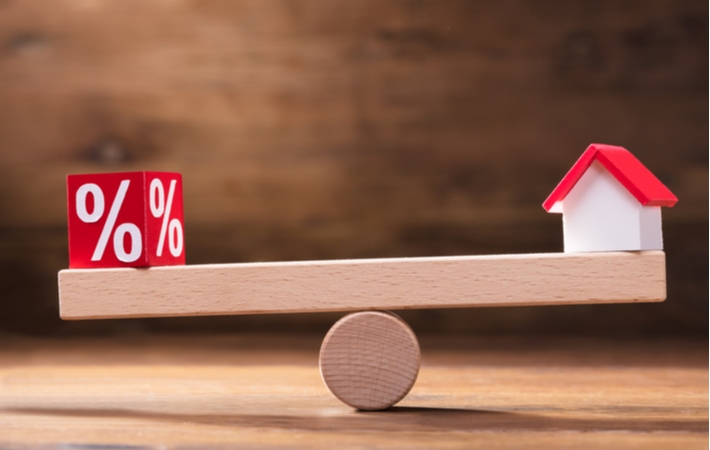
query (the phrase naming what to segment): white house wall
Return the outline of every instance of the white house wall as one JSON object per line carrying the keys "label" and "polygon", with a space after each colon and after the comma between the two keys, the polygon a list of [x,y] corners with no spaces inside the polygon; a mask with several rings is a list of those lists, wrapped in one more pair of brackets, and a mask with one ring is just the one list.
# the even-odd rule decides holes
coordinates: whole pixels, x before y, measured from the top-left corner
{"label": "white house wall", "polygon": [[[579,180],[562,202],[565,252],[641,250],[642,246],[641,217],[649,216],[646,221],[652,222],[654,213],[641,213],[642,205],[629,193],[625,187],[598,162],[594,161],[591,166]],[[655,238],[648,237],[651,242]]]}
{"label": "white house wall", "polygon": [[643,206],[640,211],[641,231],[641,250],[663,250],[662,226],[661,206]]}

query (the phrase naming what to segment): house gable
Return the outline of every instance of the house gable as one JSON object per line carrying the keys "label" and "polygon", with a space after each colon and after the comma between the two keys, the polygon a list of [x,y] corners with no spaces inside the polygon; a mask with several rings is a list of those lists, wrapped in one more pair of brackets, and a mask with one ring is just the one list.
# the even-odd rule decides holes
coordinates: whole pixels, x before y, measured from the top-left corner
{"label": "house gable", "polygon": [[595,161],[599,163],[605,168],[632,194],[641,205],[648,206],[665,206],[672,207],[677,201],[677,197],[650,172],[644,165],[627,150],[622,147],[600,144],[592,144],[586,150],[542,205],[548,212],[561,213],[561,203],[571,191]]}
{"label": "house gable", "polygon": [[[643,248],[642,241],[647,241],[646,245],[662,245],[660,231],[660,207],[642,206],[634,196],[598,161],[594,161],[561,203],[561,212],[563,213],[564,245],[565,252],[594,251],[617,251],[639,250]],[[656,216],[654,210],[658,211],[659,224],[655,226],[653,222]],[[654,228],[659,230],[658,237],[653,232]]]}

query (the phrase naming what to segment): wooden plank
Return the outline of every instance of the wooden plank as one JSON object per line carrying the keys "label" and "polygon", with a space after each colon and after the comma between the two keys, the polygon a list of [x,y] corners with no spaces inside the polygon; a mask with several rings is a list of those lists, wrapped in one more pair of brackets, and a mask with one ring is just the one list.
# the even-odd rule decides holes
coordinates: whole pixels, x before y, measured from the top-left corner
{"label": "wooden plank", "polygon": [[75,269],[59,271],[59,289],[61,317],[71,319],[281,313],[358,310],[530,305],[578,304],[661,301],[665,299],[665,255],[662,251],[567,254],[563,253],[317,261],[171,266],[142,269]]}

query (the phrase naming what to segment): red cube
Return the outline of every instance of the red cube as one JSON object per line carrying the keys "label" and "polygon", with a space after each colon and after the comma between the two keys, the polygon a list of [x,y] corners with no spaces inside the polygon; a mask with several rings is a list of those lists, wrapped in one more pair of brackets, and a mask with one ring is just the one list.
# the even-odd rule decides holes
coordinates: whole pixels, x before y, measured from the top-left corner
{"label": "red cube", "polygon": [[182,176],[178,173],[158,172],[126,172],[116,173],[73,175],[67,176],[69,247],[69,268],[142,267],[160,265],[185,265],[183,212]]}

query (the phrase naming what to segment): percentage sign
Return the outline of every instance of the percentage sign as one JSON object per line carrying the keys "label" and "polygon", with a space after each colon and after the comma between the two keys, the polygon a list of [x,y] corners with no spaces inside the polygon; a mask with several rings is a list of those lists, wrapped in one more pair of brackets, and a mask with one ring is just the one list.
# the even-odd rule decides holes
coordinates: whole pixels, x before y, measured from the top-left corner
{"label": "percentage sign", "polygon": [[160,179],[154,178],[150,185],[150,206],[151,214],[156,218],[162,217],[162,225],[157,245],[156,256],[161,257],[167,236],[169,250],[173,257],[177,257],[183,252],[183,231],[181,221],[177,218],[170,219],[171,211],[177,180],[171,180],[166,201],[164,187]]}
{"label": "percentage sign", "polygon": [[[121,180],[117,194],[113,201],[92,256],[90,261],[100,261],[112,232],[113,234],[113,246],[116,257],[121,261],[128,263],[136,261],[140,256],[142,249],[142,242],[140,229],[135,224],[129,223],[120,224],[114,229],[119,212],[123,203],[130,184],[130,180]],[[94,183],[86,183],[79,187],[76,193],[76,212],[80,220],[85,223],[95,223],[103,216],[105,208],[105,202],[102,189]],[[131,245],[128,254],[124,248],[124,238],[127,233],[131,238]],[[90,194],[93,198],[93,212],[88,212],[87,198]]]}

